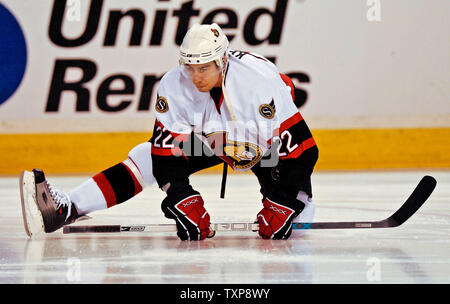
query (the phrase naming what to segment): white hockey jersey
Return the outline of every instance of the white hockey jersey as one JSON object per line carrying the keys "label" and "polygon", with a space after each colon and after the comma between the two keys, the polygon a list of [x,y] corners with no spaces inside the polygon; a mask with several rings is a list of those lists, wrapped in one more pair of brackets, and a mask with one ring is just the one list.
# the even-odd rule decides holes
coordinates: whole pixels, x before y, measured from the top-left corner
{"label": "white hockey jersey", "polygon": [[162,131],[169,131],[155,139],[152,150],[152,154],[163,155],[179,155],[180,153],[174,141],[184,141],[193,132],[220,157],[236,170],[248,170],[262,158],[270,148],[274,140],[286,141],[287,151],[277,153],[282,157],[294,157],[303,151],[302,143],[293,143],[285,131],[303,119],[292,100],[291,89],[283,80],[274,64],[261,56],[246,52],[228,50],[229,59],[224,81],[225,91],[218,104],[214,101],[209,92],[199,92],[183,68],[177,67],[171,70],[161,79],[158,89],[158,98],[155,105],[156,125]]}

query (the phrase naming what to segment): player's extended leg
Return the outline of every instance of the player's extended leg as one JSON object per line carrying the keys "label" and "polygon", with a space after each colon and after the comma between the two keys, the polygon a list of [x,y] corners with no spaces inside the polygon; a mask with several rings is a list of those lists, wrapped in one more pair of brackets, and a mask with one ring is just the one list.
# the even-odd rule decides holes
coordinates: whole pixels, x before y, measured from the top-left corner
{"label": "player's extended leg", "polygon": [[80,214],[86,214],[94,211],[106,209],[122,203],[133,197],[142,191],[147,186],[152,185],[155,181],[152,172],[151,143],[147,142],[135,147],[130,151],[126,160],[115,165],[95,175],[84,182],[68,194],[75,205]]}
{"label": "player's extended leg", "polygon": [[25,171],[21,174],[20,185],[23,217],[26,232],[30,236],[44,232],[52,232],[74,221],[81,216],[97,210],[105,209],[121,203],[140,193],[144,187],[154,183],[152,172],[151,144],[147,142],[134,147],[130,152],[126,160],[99,173],[84,182],[68,194],[51,186],[46,179],[44,174],[41,170]]}

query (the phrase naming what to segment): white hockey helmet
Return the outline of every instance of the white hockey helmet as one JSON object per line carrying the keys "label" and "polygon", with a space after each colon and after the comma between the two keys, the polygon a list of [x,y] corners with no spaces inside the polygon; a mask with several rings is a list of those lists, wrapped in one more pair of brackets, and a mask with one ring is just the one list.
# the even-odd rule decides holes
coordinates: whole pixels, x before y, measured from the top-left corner
{"label": "white hockey helmet", "polygon": [[226,53],[229,43],[227,38],[220,27],[216,23],[204,25],[196,24],[191,27],[186,34],[180,47],[180,57],[179,61],[180,65],[191,64],[198,64],[207,63],[213,61],[222,69],[225,65],[225,59]]}

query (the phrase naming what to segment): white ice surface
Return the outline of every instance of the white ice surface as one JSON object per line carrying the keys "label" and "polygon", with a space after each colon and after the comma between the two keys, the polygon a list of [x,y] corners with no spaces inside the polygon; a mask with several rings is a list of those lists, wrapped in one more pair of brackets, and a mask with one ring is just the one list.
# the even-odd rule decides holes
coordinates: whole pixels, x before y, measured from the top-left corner
{"label": "white ice surface", "polygon": [[[415,215],[400,227],[381,229],[313,230],[285,241],[261,240],[256,233],[248,232],[218,233],[214,238],[199,242],[181,242],[173,233],[101,234],[76,234],[64,235],[59,231],[29,241],[23,227],[17,178],[7,177],[0,178],[0,283],[450,283],[450,171],[398,171],[390,172],[314,173],[313,188],[316,211],[315,221],[379,220],[388,217],[401,206],[424,174],[433,175],[439,183],[429,199]],[[229,175],[225,200],[219,199],[221,175],[194,175],[191,179],[193,186],[202,193],[213,222],[237,221],[252,222],[261,207],[258,182],[253,175]],[[118,224],[171,223],[161,215],[160,203],[165,195],[154,185],[131,200],[113,208],[92,213],[93,219],[78,224]],[[68,192],[88,177],[66,177],[48,176],[50,183]]]}

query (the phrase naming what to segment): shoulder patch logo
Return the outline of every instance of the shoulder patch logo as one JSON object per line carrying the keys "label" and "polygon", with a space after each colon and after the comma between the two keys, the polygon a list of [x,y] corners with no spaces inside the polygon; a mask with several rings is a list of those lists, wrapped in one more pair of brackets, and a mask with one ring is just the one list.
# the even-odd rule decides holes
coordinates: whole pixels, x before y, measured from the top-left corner
{"label": "shoulder patch logo", "polygon": [[259,108],[259,112],[264,118],[271,119],[274,117],[275,113],[275,106],[273,98],[270,104],[262,104]]}
{"label": "shoulder patch logo", "polygon": [[168,111],[169,107],[167,101],[164,97],[158,97],[158,98],[155,105],[155,110],[160,113],[164,113]]}

